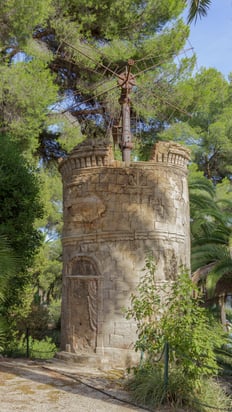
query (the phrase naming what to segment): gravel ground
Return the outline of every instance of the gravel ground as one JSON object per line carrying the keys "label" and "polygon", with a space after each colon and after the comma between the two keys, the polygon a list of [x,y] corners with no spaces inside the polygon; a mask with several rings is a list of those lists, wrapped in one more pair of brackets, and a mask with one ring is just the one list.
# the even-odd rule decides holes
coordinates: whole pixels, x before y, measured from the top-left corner
{"label": "gravel ground", "polygon": [[115,412],[144,411],[144,409],[139,408],[130,404],[128,395],[120,386],[120,380],[118,376],[103,375],[96,371],[80,370],[76,367],[71,366],[58,361],[53,361],[52,363],[42,362],[36,362],[25,360],[13,360],[4,358],[0,360],[0,412],[83,412]]}

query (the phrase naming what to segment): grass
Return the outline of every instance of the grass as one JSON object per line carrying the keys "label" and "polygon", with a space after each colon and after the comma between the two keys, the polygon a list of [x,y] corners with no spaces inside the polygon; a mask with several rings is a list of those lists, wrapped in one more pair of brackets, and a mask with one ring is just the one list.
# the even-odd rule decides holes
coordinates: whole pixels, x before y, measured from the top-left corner
{"label": "grass", "polygon": [[192,382],[188,382],[182,372],[177,368],[170,370],[168,386],[165,391],[164,384],[163,369],[160,365],[156,367],[146,366],[135,369],[133,374],[128,380],[126,384],[126,389],[130,392],[134,402],[141,406],[145,406],[153,410],[164,405],[174,408],[182,408],[187,411],[196,412],[212,412],[216,408],[221,408],[231,410],[232,406],[231,398],[227,396],[218,382],[212,379],[201,379],[195,387]]}

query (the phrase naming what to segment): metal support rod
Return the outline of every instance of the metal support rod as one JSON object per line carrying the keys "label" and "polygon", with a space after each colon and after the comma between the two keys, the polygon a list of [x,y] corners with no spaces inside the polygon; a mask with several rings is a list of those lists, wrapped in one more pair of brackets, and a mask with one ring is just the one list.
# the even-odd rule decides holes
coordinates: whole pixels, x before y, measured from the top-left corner
{"label": "metal support rod", "polygon": [[169,346],[168,342],[165,342],[164,351],[164,394],[165,398],[167,397],[168,383],[168,378],[169,360]]}
{"label": "metal support rod", "polygon": [[130,126],[130,101],[128,97],[127,96],[122,104],[122,160],[126,162],[130,162],[130,155],[132,147],[132,138]]}
{"label": "metal support rod", "polygon": [[26,328],[26,357],[28,358],[30,357],[29,342],[29,328]]}
{"label": "metal support rod", "polygon": [[122,120],[122,133],[120,146],[122,153],[122,160],[129,164],[130,161],[130,156],[132,148],[133,148],[132,139],[130,119],[130,100],[129,95],[132,89],[135,84],[135,79],[131,72],[131,66],[135,63],[132,61],[128,61],[128,66],[125,72],[121,74],[118,83],[121,88],[121,95],[119,101],[121,106]]}

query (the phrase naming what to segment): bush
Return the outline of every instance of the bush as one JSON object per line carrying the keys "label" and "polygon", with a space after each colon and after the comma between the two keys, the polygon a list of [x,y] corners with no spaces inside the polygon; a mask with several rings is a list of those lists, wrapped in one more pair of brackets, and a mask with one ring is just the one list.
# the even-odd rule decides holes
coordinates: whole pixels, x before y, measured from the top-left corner
{"label": "bush", "polygon": [[[144,269],[145,273],[138,284],[137,293],[132,295],[131,302],[131,307],[127,312],[127,318],[133,318],[137,323],[138,338],[135,344],[135,349],[144,353],[145,364],[134,369],[134,376],[128,381],[128,386],[132,391],[135,399],[144,404],[154,406],[160,403],[166,403],[178,405],[192,404],[194,395],[197,400],[207,384],[210,388],[209,378],[217,375],[219,369],[214,348],[220,348],[225,341],[225,334],[222,327],[202,305],[200,291],[193,283],[188,273],[181,273],[175,281],[167,283],[156,282],[155,267],[152,257],[148,257]],[[169,377],[164,382],[164,360],[162,353],[165,344],[169,344]],[[162,359],[160,365],[156,364],[158,358]]]}
{"label": "bush", "polygon": [[52,359],[57,351],[57,346],[53,343],[51,338],[46,337],[40,341],[35,339],[30,342],[30,338],[29,340],[30,356],[31,358],[44,359]]}
{"label": "bush", "polygon": [[[47,337],[41,340],[34,339],[29,335],[29,357],[39,359],[52,359],[57,351],[57,346],[53,343],[51,338]],[[27,340],[25,335],[22,335],[20,339],[15,339],[12,343],[8,350],[6,354],[10,356],[17,357],[27,357]]]}
{"label": "bush", "polygon": [[48,308],[45,306],[38,304],[34,304],[34,302],[31,306],[30,311],[26,318],[21,318],[17,323],[17,327],[18,331],[22,334],[27,328],[29,331],[30,335],[33,339],[37,339],[39,340],[44,339],[47,333],[49,321],[49,315]]}

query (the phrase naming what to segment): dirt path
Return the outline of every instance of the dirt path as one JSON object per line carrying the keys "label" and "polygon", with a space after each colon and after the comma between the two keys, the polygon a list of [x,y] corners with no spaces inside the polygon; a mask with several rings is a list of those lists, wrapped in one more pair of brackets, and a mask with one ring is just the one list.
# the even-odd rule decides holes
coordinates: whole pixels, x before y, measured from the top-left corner
{"label": "dirt path", "polygon": [[24,360],[10,360],[2,359],[0,362],[0,412],[83,412],[117,412],[144,411],[144,409],[139,408],[127,403],[128,395],[124,392],[115,378],[110,379],[103,376],[96,372],[96,374],[88,374],[85,370],[84,372],[58,362],[46,363],[40,363]]}

